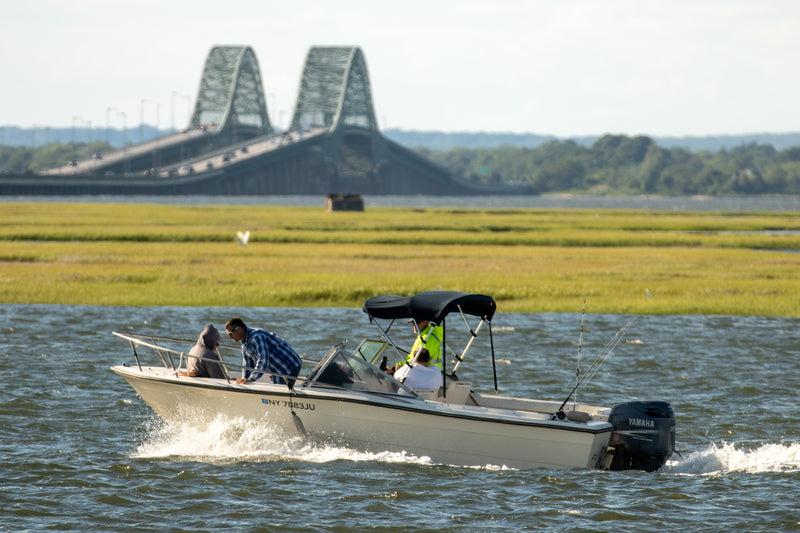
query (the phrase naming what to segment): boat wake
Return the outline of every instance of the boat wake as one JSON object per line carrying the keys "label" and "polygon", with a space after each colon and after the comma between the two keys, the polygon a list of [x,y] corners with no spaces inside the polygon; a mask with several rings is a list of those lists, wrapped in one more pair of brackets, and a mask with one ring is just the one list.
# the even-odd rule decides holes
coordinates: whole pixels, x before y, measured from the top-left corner
{"label": "boat wake", "polygon": [[[340,446],[309,443],[297,436],[280,433],[271,427],[242,419],[227,420],[220,417],[204,428],[185,423],[169,423],[156,418],[131,456],[138,458],[171,458],[201,462],[222,463],[242,461],[296,461],[318,463],[340,461],[397,463],[427,465],[436,464],[428,457],[419,457],[402,452],[389,452],[371,453]],[[738,448],[733,444],[724,443],[720,445],[712,444],[706,449],[681,456],[675,455],[658,471],[663,474],[692,475],[716,475],[733,472],[759,473],[772,472],[800,472],[800,443],[765,444],[755,449]],[[479,469],[505,469],[485,465]]]}
{"label": "boat wake", "polygon": [[661,473],[676,474],[705,475],[713,475],[731,472],[761,473],[768,472],[800,472],[800,443],[765,444],[755,449],[737,449],[734,444],[723,443],[722,445],[712,444],[705,450],[692,453],[683,457],[674,456],[660,471]]}
{"label": "boat wake", "polygon": [[429,465],[434,464],[428,457],[419,457],[400,452],[371,453],[358,451],[345,447],[309,443],[295,435],[288,435],[278,432],[272,427],[241,419],[228,420],[220,417],[206,427],[200,427],[185,423],[168,423],[159,419],[147,430],[142,443],[137,446],[132,455],[136,458],[178,458],[182,460],[217,463],[243,461],[298,461],[320,463],[339,461],[364,461]]}

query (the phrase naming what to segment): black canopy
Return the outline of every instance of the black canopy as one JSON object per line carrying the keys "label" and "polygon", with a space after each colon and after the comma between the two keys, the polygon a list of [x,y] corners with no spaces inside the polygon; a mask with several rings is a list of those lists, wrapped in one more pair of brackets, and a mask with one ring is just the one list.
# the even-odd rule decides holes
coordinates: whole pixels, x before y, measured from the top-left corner
{"label": "black canopy", "polygon": [[496,304],[491,296],[480,294],[474,294],[457,291],[427,291],[411,296],[384,295],[372,297],[365,302],[363,310],[370,318],[393,319],[413,318],[418,322],[427,320],[440,325],[445,316],[459,308],[467,314],[491,320],[496,310]]}

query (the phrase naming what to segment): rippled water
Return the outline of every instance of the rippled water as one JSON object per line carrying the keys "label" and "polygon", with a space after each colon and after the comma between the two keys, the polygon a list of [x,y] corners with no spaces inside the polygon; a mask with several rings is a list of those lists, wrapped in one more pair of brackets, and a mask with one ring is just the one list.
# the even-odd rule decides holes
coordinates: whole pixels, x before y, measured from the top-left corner
{"label": "rippled water", "polygon": [[[208,321],[221,327],[232,314],[273,330],[291,340],[300,352],[316,356],[346,336],[353,342],[372,332],[363,313],[354,309],[268,309],[0,305],[0,371],[4,377],[0,397],[0,530],[48,530],[168,531],[229,529],[239,531],[516,531],[528,529],[559,531],[721,531],[775,531],[800,529],[800,411],[795,407],[800,378],[800,320],[784,318],[665,316],[635,316],[622,342],[592,382],[578,393],[582,401],[608,405],[633,399],[668,399],[678,415],[678,455],[659,473],[506,469],[498,464],[475,468],[450,467],[406,454],[365,454],[353,450],[310,445],[240,421],[220,419],[208,428],[164,425],[109,366],[131,358],[129,345],[109,334],[116,329],[193,339]],[[498,314],[494,321],[501,394],[562,399],[574,383],[580,314]],[[581,352],[584,368],[629,316],[587,314]],[[491,365],[477,356],[480,345],[459,373],[482,391],[491,390]]]}

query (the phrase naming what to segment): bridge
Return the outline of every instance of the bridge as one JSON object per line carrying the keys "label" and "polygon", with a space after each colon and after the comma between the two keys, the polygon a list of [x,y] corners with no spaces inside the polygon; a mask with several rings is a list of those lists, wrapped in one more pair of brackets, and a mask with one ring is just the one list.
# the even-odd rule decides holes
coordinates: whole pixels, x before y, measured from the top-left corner
{"label": "bridge", "polygon": [[339,193],[452,195],[533,193],[528,188],[484,185],[463,180],[418,154],[382,136],[376,121],[366,61],[359,47],[312,47],[307,54],[293,116],[288,131],[278,132],[270,124],[256,55],[249,46],[214,46],[208,54],[189,127],[181,132],[80,160],[33,175],[0,177],[0,195],[44,194],[119,194],[170,195],[203,194],[299,195]]}

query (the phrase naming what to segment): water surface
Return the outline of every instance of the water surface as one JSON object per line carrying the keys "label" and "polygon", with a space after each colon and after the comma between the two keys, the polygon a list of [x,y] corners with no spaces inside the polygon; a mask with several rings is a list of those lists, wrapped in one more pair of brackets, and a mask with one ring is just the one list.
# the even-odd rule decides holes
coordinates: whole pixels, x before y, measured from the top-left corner
{"label": "water surface", "polygon": [[[208,321],[221,327],[234,314],[286,337],[303,353],[317,357],[345,337],[353,343],[374,331],[358,309],[308,309],[56,306],[52,305],[0,305],[0,371],[5,376],[0,391],[0,528],[14,531],[69,530],[140,531],[229,530],[242,531],[652,531],[675,530],[698,531],[788,531],[800,529],[800,414],[795,405],[800,381],[800,319],[739,317],[585,315],[580,365],[585,368],[615,332],[633,318],[625,336],[594,379],[578,392],[580,401],[609,405],[635,399],[667,399],[677,412],[679,453],[658,473],[536,469],[516,470],[493,464],[467,468],[444,465],[406,453],[365,454],[355,450],[311,445],[241,421],[220,419],[207,428],[164,424],[108,366],[133,359],[127,344],[109,333],[118,330],[194,339]],[[581,314],[497,314],[494,321],[500,394],[562,399],[574,384]],[[493,388],[486,344],[477,344],[459,374],[485,393]]]}
{"label": "water surface", "polygon": [[[800,212],[800,195],[701,196],[602,196],[559,194],[544,195],[437,196],[418,195],[414,196],[382,195],[378,196],[364,195],[365,208],[376,207],[407,207],[424,208],[447,207],[491,208],[622,209],[681,211],[716,211],[731,212],[754,211],[777,212]],[[165,195],[153,196],[131,195],[116,196],[110,195],[87,195],[83,196],[0,196],[0,203],[21,201],[40,202],[146,203],[176,205],[253,205],[321,207],[327,205],[325,196],[303,195],[252,195],[248,196],[226,195],[191,195],[175,196]]]}

